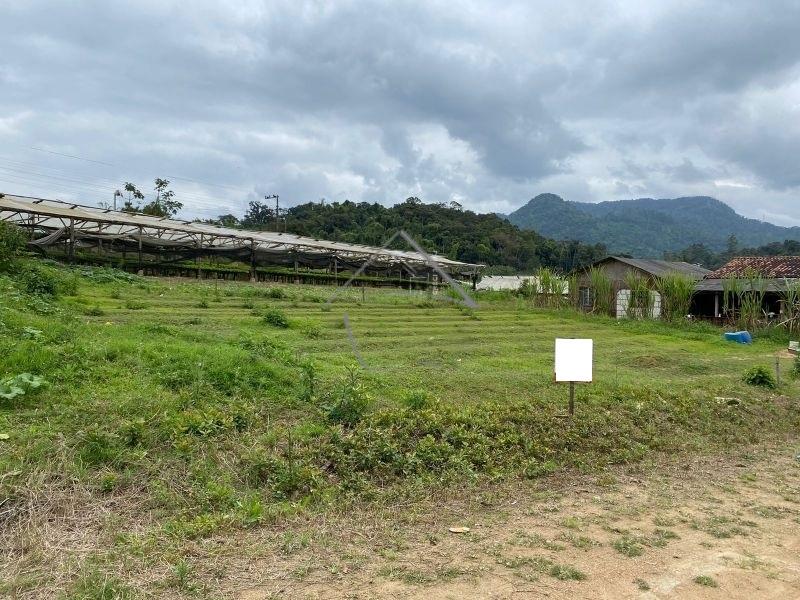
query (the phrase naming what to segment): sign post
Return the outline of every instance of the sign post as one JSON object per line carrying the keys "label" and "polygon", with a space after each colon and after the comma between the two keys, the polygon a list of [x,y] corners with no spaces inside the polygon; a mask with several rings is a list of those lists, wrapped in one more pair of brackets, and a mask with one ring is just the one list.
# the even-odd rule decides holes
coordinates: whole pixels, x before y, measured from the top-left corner
{"label": "sign post", "polygon": [[555,382],[566,382],[570,383],[569,404],[569,416],[574,414],[575,382],[591,383],[592,379],[593,339],[575,339],[555,338]]}

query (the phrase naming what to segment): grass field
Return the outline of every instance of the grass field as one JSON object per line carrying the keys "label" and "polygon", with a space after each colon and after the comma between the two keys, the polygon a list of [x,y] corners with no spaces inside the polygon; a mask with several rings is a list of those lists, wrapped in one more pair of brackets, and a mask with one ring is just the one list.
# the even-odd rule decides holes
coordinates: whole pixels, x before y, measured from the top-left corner
{"label": "grass field", "polygon": [[[45,383],[0,402],[0,568],[0,594],[22,597],[100,598],[185,595],[217,597],[215,578],[187,587],[184,562],[202,540],[231,540],[244,530],[282,526],[299,515],[428,497],[442,490],[540,476],[567,469],[591,473],[614,463],[633,463],[655,453],[710,452],[798,430],[797,382],[787,376],[791,363],[785,360],[783,384],[774,390],[743,384],[743,371],[760,363],[771,367],[782,342],[759,338],[751,347],[724,343],[718,329],[700,323],[678,327],[654,322],[621,322],[569,312],[531,308],[523,299],[497,294],[478,296],[479,309],[461,309],[446,296],[398,290],[344,290],[328,305],[331,288],[142,279],[107,270],[37,267],[60,281],[58,298],[27,285],[25,275],[0,275],[0,380],[30,372]],[[576,417],[565,419],[567,388],[552,382],[555,337],[592,337],[595,341],[595,383],[578,387]],[[347,314],[353,336],[343,325]]]}

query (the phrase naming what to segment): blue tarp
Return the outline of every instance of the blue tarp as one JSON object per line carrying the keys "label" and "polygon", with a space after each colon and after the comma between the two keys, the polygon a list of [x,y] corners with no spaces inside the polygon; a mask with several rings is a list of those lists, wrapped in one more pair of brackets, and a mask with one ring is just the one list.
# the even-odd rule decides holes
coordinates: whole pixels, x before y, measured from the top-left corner
{"label": "blue tarp", "polygon": [[748,344],[752,343],[752,337],[748,331],[739,331],[737,332],[728,332],[724,333],[724,338],[729,341],[732,341],[743,344]]}

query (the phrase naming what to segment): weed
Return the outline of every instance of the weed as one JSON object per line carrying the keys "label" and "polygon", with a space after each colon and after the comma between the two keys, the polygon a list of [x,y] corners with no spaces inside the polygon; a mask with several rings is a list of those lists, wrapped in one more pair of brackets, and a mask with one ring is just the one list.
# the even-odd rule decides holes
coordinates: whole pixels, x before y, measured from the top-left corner
{"label": "weed", "polygon": [[627,557],[637,557],[643,555],[643,546],[637,539],[626,535],[614,541],[612,545],[615,550]]}
{"label": "weed", "polygon": [[572,580],[579,581],[584,580],[588,577],[583,572],[571,566],[554,564],[550,568],[548,572],[549,575],[560,580]]}
{"label": "weed", "polygon": [[771,389],[777,388],[777,384],[774,375],[769,367],[762,365],[758,365],[748,369],[743,376],[743,381],[750,385],[764,387]]}
{"label": "weed", "polygon": [[281,328],[289,328],[290,324],[289,320],[285,313],[281,310],[276,308],[269,308],[264,314],[263,318],[264,322],[274,327]]}
{"label": "weed", "polygon": [[718,587],[718,583],[712,577],[705,575],[699,575],[693,579],[694,583],[702,586],[711,587],[715,588]]}
{"label": "weed", "polygon": [[84,310],[84,314],[88,316],[101,316],[105,315],[105,311],[101,307],[94,305]]}
{"label": "weed", "polygon": [[206,298],[202,298],[195,307],[202,309],[207,309],[211,306]]}
{"label": "weed", "polygon": [[133,299],[129,299],[125,301],[125,308],[129,310],[142,310],[148,308],[148,304],[143,301]]}
{"label": "weed", "polygon": [[638,589],[642,591],[649,591],[651,588],[649,584],[644,580],[643,579],[637,578],[638,579],[634,579],[634,583],[636,584]]}

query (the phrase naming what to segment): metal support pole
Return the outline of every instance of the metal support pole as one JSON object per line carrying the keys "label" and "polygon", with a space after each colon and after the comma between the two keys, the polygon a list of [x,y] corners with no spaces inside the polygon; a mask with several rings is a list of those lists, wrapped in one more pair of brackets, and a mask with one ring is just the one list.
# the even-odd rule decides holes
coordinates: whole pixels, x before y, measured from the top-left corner
{"label": "metal support pole", "polygon": [[142,268],[142,247],[143,227],[139,225],[138,248],[138,269],[141,270]]}
{"label": "metal support pole", "polygon": [[338,285],[338,259],[334,258],[334,277],[337,287]]}
{"label": "metal support pole", "polygon": [[294,263],[294,280],[295,284],[300,284],[298,260],[295,256]]}
{"label": "metal support pole", "polygon": [[196,278],[199,279],[201,278],[201,272],[200,259],[201,261],[200,252],[202,251],[203,241],[203,234],[201,233],[197,247],[198,249],[198,253],[195,260],[196,264]]}
{"label": "metal support pole", "polygon": [[256,272],[255,249],[255,243],[254,239],[250,239],[250,281],[255,283],[256,279]]}
{"label": "metal support pole", "polygon": [[570,416],[574,415],[574,405],[575,387],[575,383],[570,381],[569,404],[569,414]]}
{"label": "metal support pole", "polygon": [[70,218],[69,225],[69,244],[68,255],[70,263],[74,262],[74,256],[75,236],[74,219]]}

